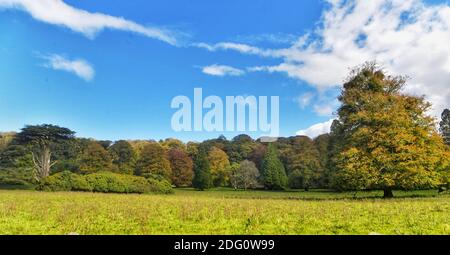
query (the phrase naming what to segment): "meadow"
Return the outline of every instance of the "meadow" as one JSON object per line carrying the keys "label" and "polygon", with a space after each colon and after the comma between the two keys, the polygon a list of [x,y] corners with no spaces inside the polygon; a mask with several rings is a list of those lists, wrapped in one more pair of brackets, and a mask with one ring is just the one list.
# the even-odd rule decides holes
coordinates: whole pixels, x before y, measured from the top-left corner
{"label": "meadow", "polygon": [[74,232],[80,234],[364,234],[450,234],[450,194],[439,194],[435,191],[396,192],[397,199],[381,199],[382,192],[334,193],[320,190],[305,192],[300,191],[280,192],[258,191],[236,191],[229,189],[219,189],[201,192],[190,189],[177,189],[173,195],[104,194],[100,193],[65,192],[44,192],[21,190],[0,190],[0,234],[68,234]]}

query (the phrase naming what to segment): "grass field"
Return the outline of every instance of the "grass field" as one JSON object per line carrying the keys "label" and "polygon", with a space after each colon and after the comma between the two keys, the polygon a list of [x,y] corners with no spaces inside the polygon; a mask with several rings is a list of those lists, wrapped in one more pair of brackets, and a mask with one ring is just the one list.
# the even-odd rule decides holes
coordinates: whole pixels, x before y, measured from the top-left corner
{"label": "grass field", "polygon": [[398,198],[387,200],[380,199],[381,192],[336,193],[321,191],[300,192],[236,191],[224,189],[200,192],[189,189],[177,189],[174,195],[135,195],[61,192],[53,193],[19,190],[0,190],[0,234],[67,234],[71,232],[82,234],[365,234],[375,233],[384,234],[450,234],[450,194],[438,195],[436,191],[396,192]]}

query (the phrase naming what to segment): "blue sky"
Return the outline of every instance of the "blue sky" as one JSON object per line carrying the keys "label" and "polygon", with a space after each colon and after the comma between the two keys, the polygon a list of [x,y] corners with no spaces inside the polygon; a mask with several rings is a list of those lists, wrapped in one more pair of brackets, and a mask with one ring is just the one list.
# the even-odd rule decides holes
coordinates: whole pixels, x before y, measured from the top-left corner
{"label": "blue sky", "polygon": [[[171,99],[178,95],[193,96],[194,87],[202,87],[204,96],[217,95],[221,97],[237,95],[280,96],[280,136],[303,134],[313,136],[326,131],[337,105],[335,98],[348,69],[362,62],[375,59],[396,73],[413,75],[408,93],[423,94],[436,105],[435,114],[448,104],[450,95],[448,85],[450,70],[450,59],[442,59],[442,54],[450,55],[448,27],[441,25],[450,24],[449,6],[447,2],[397,1],[378,0],[369,6],[363,1],[249,1],[154,1],[136,0],[131,3],[123,1],[0,0],[0,131],[18,130],[26,124],[52,123],[71,128],[80,136],[101,139],[159,139],[175,137],[185,140],[200,140],[217,137],[220,133],[196,132],[173,132],[170,125],[171,116],[176,110],[170,108]],[[428,75],[417,72],[406,64],[413,59],[420,59],[426,53],[427,59],[419,68],[433,72]],[[363,33],[367,42],[360,46],[350,38],[356,38]],[[436,24],[427,16],[430,11],[441,18],[441,24]],[[413,20],[403,25],[404,13],[412,13]],[[435,33],[416,27],[436,26]],[[405,62],[392,60],[392,56],[405,56]],[[369,17],[384,23],[367,24]],[[403,24],[394,28],[389,25],[396,22]],[[237,133],[223,133],[230,138]],[[249,133],[256,138],[260,133]],[[387,40],[376,40],[379,36]],[[358,12],[359,8],[367,13]]]}

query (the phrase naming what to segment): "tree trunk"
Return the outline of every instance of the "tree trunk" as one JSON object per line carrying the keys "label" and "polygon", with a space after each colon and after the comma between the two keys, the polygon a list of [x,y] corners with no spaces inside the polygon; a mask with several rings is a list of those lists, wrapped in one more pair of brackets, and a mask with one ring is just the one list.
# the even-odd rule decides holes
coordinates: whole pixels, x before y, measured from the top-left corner
{"label": "tree trunk", "polygon": [[48,176],[49,176],[51,166],[56,162],[52,163],[51,160],[51,152],[49,147],[47,146],[42,146],[36,156],[34,153],[32,154],[33,158],[33,162],[36,168],[35,175],[37,181],[40,181]]}
{"label": "tree trunk", "polygon": [[392,190],[393,189],[387,188],[385,189],[384,190],[384,194],[383,198],[393,198],[394,196]]}

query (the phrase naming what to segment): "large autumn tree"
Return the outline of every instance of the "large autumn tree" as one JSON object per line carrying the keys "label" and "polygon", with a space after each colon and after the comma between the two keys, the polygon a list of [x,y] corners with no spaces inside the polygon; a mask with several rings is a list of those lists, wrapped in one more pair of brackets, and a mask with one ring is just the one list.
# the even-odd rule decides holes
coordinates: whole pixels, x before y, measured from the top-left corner
{"label": "large autumn tree", "polygon": [[333,160],[335,164],[334,183],[337,188],[357,190],[368,189],[384,189],[384,197],[393,197],[392,190],[397,189],[409,190],[413,189],[434,188],[442,182],[441,170],[446,168],[449,162],[449,158],[442,139],[436,131],[434,119],[425,114],[430,106],[423,98],[405,95],[400,92],[405,84],[405,78],[389,76],[374,63],[367,63],[352,71],[339,98],[342,104],[338,111],[338,119],[333,128],[333,134],[339,138]]}
{"label": "large autumn tree", "polygon": [[230,172],[229,174],[230,163],[228,157],[228,155],[222,150],[216,147],[213,147],[209,150],[208,157],[210,167],[212,182],[212,183],[215,187],[222,186],[226,186],[229,182],[229,178]]}
{"label": "large autumn tree", "polygon": [[15,137],[16,142],[19,144],[24,144],[28,145],[31,151],[33,163],[35,167],[34,172],[36,180],[39,181],[50,175],[51,167],[57,162],[52,160],[52,152],[58,144],[63,141],[73,139],[75,132],[71,131],[70,129],[48,124],[44,124],[42,125],[28,125],[21,129],[21,131]]}
{"label": "large autumn tree", "polygon": [[110,155],[103,145],[95,141],[89,141],[85,148],[83,149],[81,153],[78,157],[79,167],[79,171],[84,174],[87,174],[104,171],[111,171],[113,167],[112,160]]}
{"label": "large autumn tree", "polygon": [[172,171],[172,183],[178,187],[189,186],[192,184],[193,174],[194,176],[193,167],[193,162],[191,158],[187,155],[185,151],[177,148],[171,148],[168,153],[168,158],[170,162]]}
{"label": "large autumn tree", "polygon": [[171,181],[172,170],[164,148],[159,144],[155,142],[151,142],[144,146],[140,154],[140,156],[137,162],[136,169],[136,174],[142,176],[147,177],[158,176],[163,177],[168,180]]}

